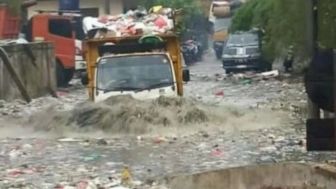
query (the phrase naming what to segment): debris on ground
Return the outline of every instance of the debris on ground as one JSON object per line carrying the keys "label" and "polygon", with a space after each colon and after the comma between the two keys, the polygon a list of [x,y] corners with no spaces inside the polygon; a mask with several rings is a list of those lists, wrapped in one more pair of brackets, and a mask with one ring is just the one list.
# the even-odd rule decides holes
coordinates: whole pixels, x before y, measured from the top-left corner
{"label": "debris on ground", "polygon": [[[168,189],[155,183],[156,178],[161,178],[167,175],[189,174],[245,165],[281,162],[318,162],[336,159],[335,154],[325,153],[312,153],[305,150],[305,130],[303,122],[306,102],[304,88],[300,78],[274,79],[260,79],[253,73],[236,74],[230,77],[218,70],[220,66],[217,62],[213,64],[197,64],[190,68],[193,80],[185,85],[185,98],[162,98],[143,102],[127,97],[114,97],[102,103],[95,104],[87,101],[85,88],[72,88],[59,94],[59,98],[43,97],[35,100],[29,104],[19,100],[11,102],[0,101],[0,164],[0,188],[22,188],[26,189],[53,188],[83,188],[87,189],[104,188],[116,188]],[[129,166],[132,187],[122,185],[122,175],[125,165]],[[225,92],[225,98],[217,97],[215,92]],[[113,129],[111,133],[101,128]],[[233,77],[238,77],[237,83]],[[246,83],[240,83],[246,78]],[[30,128],[36,129],[30,132]]]}
{"label": "debris on ground", "polygon": [[215,92],[215,95],[220,97],[224,97],[224,91],[222,90],[218,90],[220,91]]}
{"label": "debris on ground", "polygon": [[242,81],[243,84],[251,84],[253,80],[254,81],[269,80],[267,79],[277,78],[279,76],[279,72],[278,70],[275,70],[271,71],[259,73],[253,72],[238,73],[230,76],[234,78],[234,80],[238,81]]}
{"label": "debris on ground", "polygon": [[278,70],[274,70],[272,71],[260,73],[262,74],[259,74],[265,78],[269,78],[274,77],[272,78],[280,76],[279,75],[279,71]]}

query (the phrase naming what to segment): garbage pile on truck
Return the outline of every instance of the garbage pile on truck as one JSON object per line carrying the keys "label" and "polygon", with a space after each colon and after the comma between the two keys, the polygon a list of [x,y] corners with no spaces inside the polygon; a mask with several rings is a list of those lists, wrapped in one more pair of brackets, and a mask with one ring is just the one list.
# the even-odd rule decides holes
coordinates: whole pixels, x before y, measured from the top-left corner
{"label": "garbage pile on truck", "polygon": [[161,6],[156,6],[147,11],[145,9],[129,10],[126,14],[112,15],[106,15],[98,17],[85,17],[83,20],[83,29],[88,38],[116,37],[124,37],[136,35],[158,34],[162,34],[171,33],[174,27],[173,14],[173,10],[170,8],[165,8]]}

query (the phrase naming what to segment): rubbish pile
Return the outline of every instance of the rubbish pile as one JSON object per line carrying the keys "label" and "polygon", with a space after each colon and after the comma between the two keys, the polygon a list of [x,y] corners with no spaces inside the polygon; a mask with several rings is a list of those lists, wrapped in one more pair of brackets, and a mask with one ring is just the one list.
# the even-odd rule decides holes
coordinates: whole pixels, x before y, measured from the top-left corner
{"label": "rubbish pile", "polygon": [[161,6],[157,6],[147,11],[145,9],[129,10],[126,14],[114,15],[107,15],[99,17],[85,17],[83,20],[83,29],[86,34],[91,38],[114,37],[118,37],[136,35],[157,34],[161,34],[170,32],[174,27],[174,23],[172,18],[173,10],[170,8],[165,8]]}

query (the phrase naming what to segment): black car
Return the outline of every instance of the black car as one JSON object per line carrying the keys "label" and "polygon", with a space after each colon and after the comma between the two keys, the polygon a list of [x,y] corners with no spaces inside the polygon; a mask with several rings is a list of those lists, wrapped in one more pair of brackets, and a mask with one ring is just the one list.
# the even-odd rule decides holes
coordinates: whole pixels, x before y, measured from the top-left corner
{"label": "black car", "polygon": [[262,65],[261,51],[258,34],[251,32],[247,32],[243,33],[236,33],[230,35],[226,44],[223,51],[222,57],[223,67],[226,71],[228,73],[239,70],[261,70],[263,66]]}

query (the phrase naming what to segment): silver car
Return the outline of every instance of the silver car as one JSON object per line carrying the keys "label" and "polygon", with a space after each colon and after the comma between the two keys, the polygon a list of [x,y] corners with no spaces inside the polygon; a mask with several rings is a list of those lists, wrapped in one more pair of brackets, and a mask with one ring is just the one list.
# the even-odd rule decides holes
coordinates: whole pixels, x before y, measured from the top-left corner
{"label": "silver car", "polygon": [[258,34],[254,33],[247,32],[243,33],[238,33],[230,35],[226,45],[223,50],[222,58],[223,66],[227,73],[232,72],[238,70],[259,70],[262,68],[261,55],[261,51],[259,43],[259,39]]}

